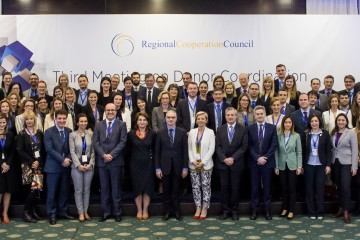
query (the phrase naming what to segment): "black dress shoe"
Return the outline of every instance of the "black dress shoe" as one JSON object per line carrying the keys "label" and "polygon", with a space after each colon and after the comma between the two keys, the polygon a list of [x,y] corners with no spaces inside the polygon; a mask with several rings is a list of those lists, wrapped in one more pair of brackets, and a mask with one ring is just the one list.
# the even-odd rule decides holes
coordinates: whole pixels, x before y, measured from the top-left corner
{"label": "black dress shoe", "polygon": [[23,220],[26,222],[31,223],[35,223],[37,222],[36,219],[34,219],[28,211],[24,211],[23,216]]}
{"label": "black dress shoe", "polygon": [[99,218],[99,222],[104,222],[109,219],[109,215],[104,215]]}
{"label": "black dress shoe", "polygon": [[35,209],[34,211],[33,209],[32,214],[33,218],[37,220],[37,221],[41,221],[42,219],[42,218]]}
{"label": "black dress shoe", "polygon": [[229,212],[225,212],[225,211],[217,218],[220,220],[226,220],[229,216]]}
{"label": "black dress shoe", "polygon": [[175,213],[175,219],[179,221],[182,221],[183,219],[182,215],[179,213]]}
{"label": "black dress shoe", "polygon": [[266,211],[265,218],[267,220],[272,220],[272,217],[270,211]]}
{"label": "black dress shoe", "polygon": [[232,215],[232,219],[235,221],[239,220],[239,216],[237,212],[233,212]]}
{"label": "black dress shoe", "polygon": [[250,220],[256,220],[258,215],[256,211],[253,211],[251,217],[250,215]]}
{"label": "black dress shoe", "polygon": [[120,215],[116,215],[115,218],[116,223],[117,222],[121,222],[122,220],[122,216]]}
{"label": "black dress shoe", "polygon": [[166,212],[168,213],[166,213],[162,216],[162,220],[165,221],[169,220],[170,216],[170,213]]}
{"label": "black dress shoe", "polygon": [[68,214],[64,214],[66,215],[59,215],[59,218],[64,219],[66,219],[71,220],[76,218]]}
{"label": "black dress shoe", "polygon": [[55,225],[56,223],[56,217],[55,216],[51,216],[50,215],[49,220],[50,225]]}

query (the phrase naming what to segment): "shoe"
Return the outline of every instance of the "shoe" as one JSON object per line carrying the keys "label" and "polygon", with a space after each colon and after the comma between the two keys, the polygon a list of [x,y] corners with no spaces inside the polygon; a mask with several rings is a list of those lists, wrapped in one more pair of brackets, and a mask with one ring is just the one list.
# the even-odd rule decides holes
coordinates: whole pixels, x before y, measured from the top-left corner
{"label": "shoe", "polygon": [[49,220],[50,225],[55,225],[56,223],[56,217],[55,216],[51,216],[50,215]]}
{"label": "shoe", "polygon": [[317,216],[318,221],[319,220],[322,220],[323,218],[323,216]]}
{"label": "shoe", "polygon": [[349,213],[346,209],[344,212],[344,221],[347,225],[348,224],[351,222],[350,218]]}
{"label": "shoe", "polygon": [[341,208],[340,207],[338,211],[335,215],[331,216],[334,218],[338,218],[342,216],[343,214],[343,209]]}
{"label": "shoe", "polygon": [[72,220],[76,218],[75,217],[68,214],[64,214],[66,215],[59,215],[59,218],[64,219]]}
{"label": "shoe", "polygon": [[121,222],[122,220],[122,216],[120,215],[116,215],[115,218],[116,223],[117,222]]}
{"label": "shoe", "polygon": [[205,220],[206,218],[206,216],[201,216],[197,219],[201,220]]}
{"label": "shoe", "polygon": [[229,213],[225,211],[222,213],[223,214],[219,216],[218,219],[221,220],[225,220],[229,217]]}
{"label": "shoe", "polygon": [[258,215],[256,211],[253,211],[251,217],[250,215],[250,220],[256,220]]}
{"label": "shoe", "polygon": [[317,219],[317,217],[315,216],[310,216],[309,218],[313,220]]}
{"label": "shoe", "polygon": [[182,221],[183,219],[182,215],[179,213],[175,213],[175,219],[179,221]]}
{"label": "shoe", "polygon": [[143,215],[142,220],[145,221],[149,220],[150,217],[148,216],[144,216]]}
{"label": "shoe", "polygon": [[110,215],[104,215],[99,218],[99,222],[104,222],[109,219]]}
{"label": "shoe", "polygon": [[23,216],[23,220],[28,223],[35,223],[37,222],[36,219],[34,219],[28,211],[24,211]]}
{"label": "shoe", "polygon": [[42,220],[42,218],[35,209],[32,211],[32,215],[35,220],[40,221]]}
{"label": "shoe", "polygon": [[201,217],[196,215],[195,215],[194,214],[193,219],[199,219]]}
{"label": "shoe", "polygon": [[80,223],[84,223],[86,220],[83,214],[82,214],[80,215],[79,216],[79,221]]}
{"label": "shoe", "polygon": [[286,217],[288,213],[288,211],[286,210],[282,210],[282,211],[279,215],[279,217]]}
{"label": "shoe", "polygon": [[236,221],[239,220],[239,216],[237,212],[233,212],[232,215],[232,220]]}
{"label": "shoe", "polygon": [[272,217],[270,211],[266,211],[265,218],[267,220],[272,220]]}
{"label": "shoe", "polygon": [[288,212],[290,213],[287,215],[287,220],[292,220],[294,218],[294,214],[292,212]]}
{"label": "shoe", "polygon": [[170,216],[170,213],[168,212],[166,213],[162,216],[162,220],[165,221],[169,220]]}
{"label": "shoe", "polygon": [[85,220],[88,221],[92,221],[92,219],[89,215],[85,213]]}

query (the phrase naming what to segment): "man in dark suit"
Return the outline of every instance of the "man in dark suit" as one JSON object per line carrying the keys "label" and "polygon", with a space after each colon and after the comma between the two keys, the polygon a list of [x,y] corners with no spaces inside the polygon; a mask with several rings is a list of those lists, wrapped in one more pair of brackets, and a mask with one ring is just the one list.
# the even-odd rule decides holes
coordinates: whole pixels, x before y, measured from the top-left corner
{"label": "man in dark suit", "polygon": [[305,93],[301,93],[299,97],[299,103],[300,109],[297,110],[292,113],[291,116],[294,122],[295,127],[295,131],[300,134],[302,134],[307,127],[308,125],[308,118],[312,113],[319,114],[317,115],[321,117],[321,113],[318,111],[310,108],[309,103],[309,96]]}
{"label": "man in dark suit", "polygon": [[324,82],[324,89],[319,91],[319,93],[324,94],[328,97],[332,94],[337,93],[337,91],[333,90],[334,81],[334,77],[331,75],[327,75],[326,77],[325,75]]}
{"label": "man in dark suit", "polygon": [[49,106],[50,106],[52,101],[53,101],[53,97],[47,94],[47,85],[45,81],[41,80],[38,83],[38,89],[37,87],[38,93],[36,96],[31,96],[31,100],[32,99],[36,102],[38,102],[38,99],[42,97],[45,98],[48,105]]}
{"label": "man in dark suit", "polygon": [[145,89],[145,87],[141,85],[140,84],[140,73],[138,72],[133,72],[131,75],[132,83],[133,87],[132,85],[132,90],[138,93],[140,89],[144,89],[142,91],[146,90]]}
{"label": "man in dark suit", "polygon": [[262,184],[263,194],[263,199],[265,210],[265,216],[266,220],[272,220],[271,211],[271,179],[273,171],[275,167],[275,152],[278,146],[278,143],[276,126],[271,124],[265,123],[265,118],[266,114],[265,107],[261,106],[257,106],[254,110],[254,112],[256,123],[248,127],[248,134],[249,138],[248,142],[250,157],[250,163],[249,161],[251,176],[251,202],[252,214],[250,218],[252,220],[256,220],[258,213],[259,203],[261,194],[260,187]]}
{"label": "man in dark suit", "polygon": [[317,106],[320,110],[321,108],[321,112],[329,110],[328,101],[328,96],[319,92],[320,86],[321,86],[321,82],[320,79],[316,78],[312,78],[314,79],[311,79],[311,83],[310,85],[312,90],[309,92],[313,92],[316,96],[317,99],[316,100],[315,106]]}
{"label": "man in dark suit", "polygon": [[289,104],[285,101],[287,101],[288,94],[286,90],[279,89],[278,95],[280,102],[280,110],[281,114],[288,116],[290,116],[291,113],[295,111],[295,107],[293,105]]}
{"label": "man in dark suit", "polygon": [[192,129],[196,127],[195,118],[196,113],[200,111],[206,111],[206,101],[201,99],[197,98],[198,88],[197,84],[194,82],[190,82],[188,85],[188,98],[180,101],[176,109],[177,115],[177,121],[176,125],[184,129],[188,132]]}
{"label": "man in dark suit", "polygon": [[276,67],[276,71],[277,77],[274,81],[274,89],[275,93],[278,93],[280,89],[282,89],[285,83],[286,72],[286,68],[284,64],[278,64]]}
{"label": "man in dark suit", "polygon": [[114,74],[111,78],[111,88],[112,92],[121,92],[120,88],[119,90],[118,88],[120,84],[120,76],[118,74]]}
{"label": "man in dark suit", "polygon": [[355,97],[357,93],[360,89],[359,90],[360,86],[357,82],[357,86],[355,83],[355,78],[351,75],[347,75],[344,77],[344,81],[345,89],[338,92],[339,95],[345,93],[345,91],[348,95],[349,97],[349,107],[350,109],[352,105],[355,100]]}
{"label": "man in dark suit", "polygon": [[87,102],[87,100],[89,93],[88,84],[89,82],[87,77],[85,74],[81,74],[78,78],[78,82],[79,88],[80,89],[76,90],[76,102],[82,106],[86,106]]}
{"label": "man in dark suit", "polygon": [[124,78],[124,89],[121,91],[125,99],[125,107],[129,109],[130,111],[134,110],[137,106],[137,92],[134,91],[132,87],[132,82],[131,78],[127,76],[127,77]]}
{"label": "man in dark suit", "polygon": [[239,75],[239,79],[240,87],[238,88],[236,88],[236,92],[237,96],[239,96],[243,93],[247,93],[248,95],[249,91],[249,81],[248,74],[244,73],[240,73]]}
{"label": "man in dark suit", "polygon": [[190,82],[192,82],[192,77],[191,73],[187,72],[185,72],[182,74],[183,86],[179,86],[179,93],[180,99],[184,99],[188,98],[188,93],[187,88]]}
{"label": "man in dark suit", "polygon": [[[70,167],[71,161],[69,145],[69,135],[72,130],[66,127],[65,126],[68,114],[64,109],[55,111],[56,125],[46,130],[44,137],[44,142],[47,155],[44,170],[46,172],[47,192],[47,212],[49,219],[49,223],[52,225],[56,224],[56,214],[60,217],[68,219],[72,219],[74,218],[67,213],[68,204],[67,202],[68,198],[70,175]],[[55,199],[57,195],[59,199]]]}
{"label": "man in dark suit", "polygon": [[214,102],[212,103],[207,104],[206,109],[207,114],[208,112],[208,127],[214,131],[214,133],[217,133],[217,128],[226,123],[225,112],[225,110],[232,105],[228,103],[223,101],[223,89],[215,89],[213,92],[213,96]]}
{"label": "man in dark suit", "polygon": [[99,173],[101,189],[101,205],[103,213],[99,220],[101,222],[107,221],[111,214],[111,197],[112,199],[113,214],[116,222],[120,222],[122,219],[122,212],[120,204],[121,202],[121,178],[122,168],[124,165],[124,159],[123,154],[127,138],[127,132],[125,123],[115,118],[116,116],[116,106],[112,103],[108,103],[105,107],[105,111],[106,119],[96,124],[94,131],[93,142],[94,140],[94,147],[96,154],[96,163],[99,169]]}
{"label": "man in dark suit", "polygon": [[227,219],[231,213],[234,221],[239,219],[238,211],[239,209],[239,197],[240,181],[242,172],[245,168],[245,160],[244,155],[248,145],[248,134],[246,128],[236,122],[237,116],[237,111],[232,107],[228,107],[225,112],[227,123],[219,127],[216,137],[216,152],[217,156],[216,160],[220,175],[222,202],[222,208],[223,212],[219,219],[222,220]]}
{"label": "man in dark suit", "polygon": [[251,83],[249,87],[250,105],[253,110],[256,106],[260,105],[264,106],[264,104],[260,98],[259,95],[260,91],[260,87],[258,83]]}
{"label": "man in dark suit", "polygon": [[146,88],[140,89],[138,93],[138,96],[140,96],[144,97],[147,101],[147,105],[151,113],[153,109],[153,108],[159,106],[158,97],[160,93],[160,91],[158,88],[154,87],[155,81],[153,74],[149,73],[145,75],[145,80]]}
{"label": "man in dark suit", "polygon": [[[319,96],[317,92],[313,90],[312,90],[307,93],[309,98],[309,107],[312,109],[319,111],[320,113],[324,112],[324,110],[318,106],[319,102]],[[326,100],[326,105],[327,103],[327,97],[325,95],[321,94]],[[324,103],[323,105],[325,105]]]}
{"label": "man in dark suit", "polygon": [[181,179],[186,177],[188,173],[188,153],[187,132],[183,129],[176,126],[176,112],[173,110],[167,110],[166,119],[167,127],[159,131],[156,139],[155,158],[156,177],[163,180],[163,188],[164,192],[163,203],[163,208],[164,214],[161,220],[167,221],[173,213],[176,219],[180,221],[182,220],[179,203],[179,196],[181,183]]}

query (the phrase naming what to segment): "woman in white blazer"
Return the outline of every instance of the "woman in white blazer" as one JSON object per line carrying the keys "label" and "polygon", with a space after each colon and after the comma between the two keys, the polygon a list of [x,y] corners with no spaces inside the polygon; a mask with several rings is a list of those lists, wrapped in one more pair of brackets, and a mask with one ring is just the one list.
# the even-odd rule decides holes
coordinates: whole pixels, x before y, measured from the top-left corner
{"label": "woman in white blazer", "polygon": [[23,130],[25,129],[24,124],[25,126],[25,120],[24,113],[27,111],[31,111],[35,114],[36,118],[36,129],[43,131],[43,128],[41,122],[41,117],[37,114],[35,102],[33,99],[32,99],[29,98],[22,102],[21,110],[21,114],[16,116],[15,119],[15,126],[17,134],[18,134]]}
{"label": "woman in white blazer", "polygon": [[349,209],[350,207],[350,196],[351,178],[356,175],[358,167],[358,144],[357,137],[356,133],[348,128],[349,121],[345,113],[340,113],[335,120],[336,125],[331,133],[332,137],[331,141],[333,146],[332,153],[332,160],[334,175],[335,182],[338,188],[339,192],[339,209],[337,213],[332,217],[338,218],[343,215],[345,223],[350,223]]}
{"label": "woman in white blazer", "polygon": [[[127,132],[130,132],[131,128],[131,113],[129,109],[125,107],[125,101],[123,101],[124,98],[122,93],[121,92],[117,92],[112,94],[112,101],[116,107],[117,111],[116,118],[124,122],[125,122],[126,126]],[[107,118],[106,117],[104,113],[103,119]]]}
{"label": "woman in white blazer", "polygon": [[[44,122],[44,132],[49,128],[54,126],[55,124],[55,111],[57,110],[64,109],[64,105],[63,100],[57,97],[55,97],[52,103],[51,109],[49,113],[49,114],[46,115]],[[65,126],[66,127],[70,128],[72,130],[74,129],[73,124],[73,122],[71,114],[68,114]]]}
{"label": "woman in white blazer", "polygon": [[208,116],[206,112],[201,111],[196,114],[195,120],[198,128],[193,129],[189,132],[188,139],[189,165],[190,170],[190,174],[192,185],[193,195],[196,207],[196,212],[194,215],[194,219],[204,220],[207,214],[207,210],[210,206],[211,190],[211,181],[212,169],[214,165],[212,157],[214,153],[215,149],[215,136],[213,131],[205,126],[208,121]]}
{"label": "woman in white blazer", "polygon": [[[335,126],[335,118],[341,113],[346,113],[338,109],[340,100],[337,94],[332,94],[328,99],[328,104],[331,110],[325,111],[322,113],[322,117],[324,129],[331,133]],[[352,125],[350,121],[349,124],[349,128],[352,128]]]}

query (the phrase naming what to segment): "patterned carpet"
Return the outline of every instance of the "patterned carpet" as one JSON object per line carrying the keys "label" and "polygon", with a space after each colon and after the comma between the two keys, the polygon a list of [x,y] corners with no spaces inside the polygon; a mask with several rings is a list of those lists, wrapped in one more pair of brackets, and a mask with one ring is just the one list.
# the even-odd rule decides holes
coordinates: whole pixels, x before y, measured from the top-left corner
{"label": "patterned carpet", "polygon": [[222,221],[218,220],[214,217],[210,217],[204,221],[194,220],[189,216],[184,217],[182,222],[172,219],[166,222],[161,221],[160,216],[153,217],[148,221],[143,221],[139,222],[133,217],[124,217],[122,222],[117,223],[112,219],[100,224],[97,219],[83,223],[73,220],[59,220],[57,224],[53,226],[49,225],[47,221],[42,221],[36,224],[25,223],[20,219],[12,219],[9,224],[0,223],[0,233],[1,239],[103,239],[176,239],[178,240],[189,239],[193,240],[198,239],[280,239],[360,239],[360,218],[353,218],[351,224],[344,224],[341,219],[332,219],[328,216],[321,220],[312,220],[303,215],[297,216],[291,221],[277,217],[271,221],[267,221],[260,216],[256,221],[249,220],[248,217],[241,217],[239,221],[226,220]]}

